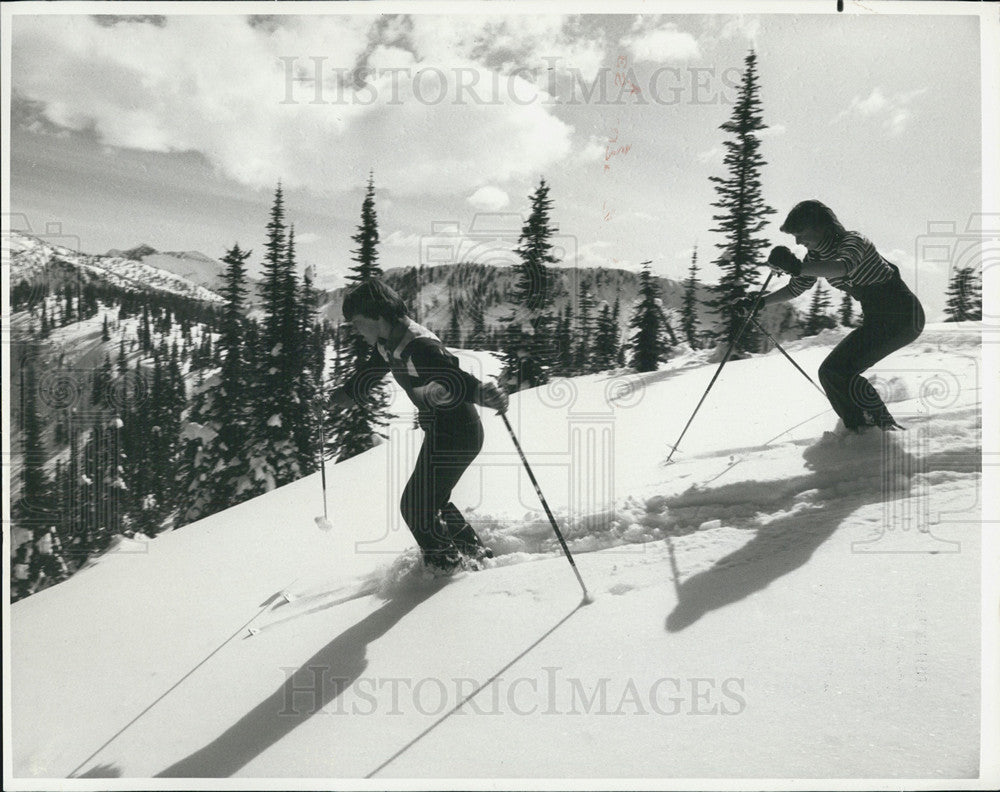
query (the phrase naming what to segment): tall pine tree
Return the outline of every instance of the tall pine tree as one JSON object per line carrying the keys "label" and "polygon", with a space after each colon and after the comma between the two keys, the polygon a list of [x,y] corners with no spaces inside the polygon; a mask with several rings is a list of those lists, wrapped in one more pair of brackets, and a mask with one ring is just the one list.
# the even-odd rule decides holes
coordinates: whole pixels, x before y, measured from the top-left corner
{"label": "tall pine tree", "polygon": [[[388,393],[382,384],[371,389],[366,403],[332,410],[328,433],[332,452],[341,461],[371,448],[388,421]],[[348,280],[350,284],[357,284],[373,278],[380,278],[383,274],[378,262],[379,235],[373,175],[370,174],[361,210],[361,219],[352,239],[356,246],[352,251],[353,264]],[[360,335],[356,334],[340,343],[341,352],[336,366],[341,377],[348,376],[371,354],[371,349]]]}
{"label": "tall pine tree", "polygon": [[[304,273],[298,295],[297,328],[299,351],[295,384],[295,412],[293,420],[293,430],[300,468],[303,474],[308,474],[318,469],[318,456],[320,452],[320,438],[319,423],[325,412],[318,401],[324,361],[322,351],[321,329],[317,325],[317,294],[313,286],[311,269],[307,268]],[[289,251],[293,249],[292,233],[290,234]]]}
{"label": "tall pine tree", "polygon": [[[724,235],[724,241],[716,245],[721,252],[715,262],[723,272],[718,285],[711,287],[717,298],[707,303],[719,316],[722,340],[728,344],[734,341],[744,318],[735,308],[737,301],[749,295],[759,280],[757,269],[762,263],[761,251],[769,244],[760,234],[767,223],[767,216],[776,212],[762,200],[760,169],[766,163],[760,153],[759,131],[768,127],[762,121],[755,53],[752,49],[746,57],[744,70],[731,116],[720,128],[733,136],[723,142],[725,149],[724,163],[728,173],[725,177],[711,176],[719,199],[711,204],[722,211],[712,217],[719,224],[711,230]],[[747,329],[739,339],[737,350],[752,351],[757,347],[756,335]]]}
{"label": "tall pine tree", "polygon": [[809,313],[806,318],[803,330],[803,336],[813,336],[818,334],[821,330],[833,327],[837,324],[827,313],[830,303],[829,295],[821,282],[817,282],[810,305]]}
{"label": "tall pine tree", "polygon": [[555,230],[551,224],[552,201],[549,197],[549,186],[543,177],[531,198],[531,209],[527,220],[523,226],[515,252],[519,260],[515,267],[515,281],[511,300],[515,306],[526,311],[530,318],[542,315],[551,305],[554,298],[553,283],[548,267],[558,262],[552,251],[553,245],[551,240]]}
{"label": "tall pine tree", "polygon": [[588,279],[581,276],[578,292],[574,346],[573,365],[574,373],[583,374],[589,373],[592,359],[595,329],[595,300],[591,291]]}
{"label": "tall pine tree", "polygon": [[697,312],[697,293],[698,283],[697,246],[695,246],[689,271],[688,276],[684,283],[684,289],[681,312],[681,330],[686,341],[692,349],[698,349],[697,335],[699,322]]}
{"label": "tall pine tree", "polygon": [[280,183],[276,189],[267,230],[261,294],[263,301],[263,315],[256,382],[257,390],[257,426],[254,435],[262,438],[250,453],[253,466],[266,489],[285,484],[298,478],[301,472],[294,435],[297,412],[296,380],[301,356],[297,317],[298,313],[295,303],[297,287],[294,265],[294,247],[289,248],[282,189]]}
{"label": "tall pine tree", "polygon": [[554,281],[548,267],[559,262],[553,252],[552,238],[555,233],[551,219],[552,202],[549,196],[549,186],[542,177],[530,199],[532,207],[522,229],[515,252],[518,260],[514,267],[515,279],[510,300],[514,306],[514,314],[507,319],[509,326],[504,335],[504,380],[508,379],[520,367],[515,346],[527,335],[527,352],[537,365],[540,382],[546,382],[554,363],[551,336],[556,331],[556,322],[550,311],[554,298]]}
{"label": "tall pine tree", "polygon": [[591,370],[595,372],[604,371],[615,367],[618,358],[619,332],[617,313],[605,301],[599,308],[591,360]]}
{"label": "tall pine tree", "polygon": [[640,285],[639,300],[629,326],[634,331],[630,341],[631,356],[629,364],[639,372],[656,371],[659,363],[664,360],[669,349],[667,320],[663,313],[658,285],[650,270],[650,261],[643,262],[643,268],[640,274]]}
{"label": "tall pine tree", "polygon": [[185,451],[185,502],[181,520],[189,522],[229,507],[265,491],[264,482],[254,476],[246,454],[259,445],[260,438],[255,433],[253,390],[249,374],[252,370],[252,345],[247,342],[246,300],[248,295],[246,262],[250,255],[236,244],[221,259],[225,265],[222,293],[225,300],[216,352],[222,357],[218,374],[208,379],[194,395],[188,421],[189,430]]}
{"label": "tall pine tree", "polygon": [[973,267],[956,267],[952,274],[946,295],[945,322],[958,322],[982,319],[982,303],[980,278]]}
{"label": "tall pine tree", "polygon": [[35,359],[28,357],[22,362],[20,384],[21,388],[22,454],[21,488],[20,497],[13,506],[13,518],[22,528],[31,529],[45,527],[45,523],[53,519],[52,507],[53,485],[45,466],[48,461],[44,432],[43,421],[38,409],[38,391]]}
{"label": "tall pine tree", "polygon": [[487,337],[485,317],[485,286],[481,283],[476,283],[473,287],[469,304],[469,317],[471,324],[471,334],[467,342],[468,346],[472,349],[484,349],[487,342]]}
{"label": "tall pine tree", "polygon": [[460,347],[462,343],[462,338],[460,321],[461,315],[461,305],[457,303],[455,295],[453,293],[449,299],[450,309],[450,317],[448,335],[448,345],[455,347]]}
{"label": "tall pine tree", "polygon": [[839,322],[842,326],[849,327],[853,326],[853,300],[850,294],[845,291],[842,298],[838,312]]}

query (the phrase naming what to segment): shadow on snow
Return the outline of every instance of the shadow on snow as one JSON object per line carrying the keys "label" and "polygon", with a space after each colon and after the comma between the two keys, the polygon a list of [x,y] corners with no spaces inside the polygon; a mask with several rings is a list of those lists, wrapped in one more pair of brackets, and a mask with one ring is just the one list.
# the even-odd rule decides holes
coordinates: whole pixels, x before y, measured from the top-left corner
{"label": "shadow on snow", "polygon": [[[811,473],[781,482],[742,482],[705,491],[689,491],[668,502],[668,509],[681,510],[711,503],[726,505],[752,496],[751,507],[770,507],[772,512],[783,508],[789,512],[760,526],[747,544],[717,561],[712,567],[676,584],[678,601],[665,623],[666,631],[678,633],[712,611],[737,602],[765,588],[774,581],[804,565],[850,514],[866,505],[882,502],[885,497],[884,482],[887,475],[898,477],[891,497],[908,496],[909,481],[916,468],[916,458],[905,449],[903,442],[892,435],[884,437],[862,437],[859,444],[843,446],[823,439],[804,450],[803,456]],[[944,454],[922,460],[921,470],[955,469],[969,470],[968,460]],[[796,496],[813,490],[807,509],[790,509]]]}

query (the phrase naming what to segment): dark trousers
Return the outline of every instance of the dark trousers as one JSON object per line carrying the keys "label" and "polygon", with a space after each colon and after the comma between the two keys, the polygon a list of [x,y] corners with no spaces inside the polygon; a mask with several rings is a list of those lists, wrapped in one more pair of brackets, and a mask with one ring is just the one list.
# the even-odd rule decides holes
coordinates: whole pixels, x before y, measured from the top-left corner
{"label": "dark trousers", "polygon": [[834,409],[848,429],[856,429],[864,425],[893,426],[895,422],[888,409],[869,381],[859,374],[890,354],[915,340],[923,330],[925,318],[920,302],[898,277],[886,284],[867,288],[859,294],[862,304],[863,324],[841,341],[819,367],[819,379]]}
{"label": "dark trousers", "polygon": [[400,506],[403,518],[425,555],[447,552],[453,549],[468,553],[482,545],[480,539],[461,513],[450,501],[451,492],[461,477],[480,452],[483,442],[483,429],[479,420],[471,423],[451,424],[445,428],[432,425],[425,428],[425,437],[414,469],[402,495]]}

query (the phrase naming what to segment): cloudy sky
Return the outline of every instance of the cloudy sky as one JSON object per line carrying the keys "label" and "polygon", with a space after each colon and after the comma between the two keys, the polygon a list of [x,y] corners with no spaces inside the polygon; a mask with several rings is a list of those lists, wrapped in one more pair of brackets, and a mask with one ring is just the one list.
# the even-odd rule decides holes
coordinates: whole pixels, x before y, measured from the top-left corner
{"label": "cloudy sky", "polygon": [[795,201],[819,197],[897,263],[935,315],[942,305],[948,264],[915,261],[929,222],[953,222],[962,229],[982,203],[979,19],[975,16],[815,15],[483,15],[476,6],[444,15],[192,15],[179,3],[175,15],[156,17],[17,14],[12,20],[10,76],[10,207],[40,233],[57,229],[90,253],[148,243],[160,250],[198,250],[218,258],[234,241],[260,255],[273,187],[282,181],[303,262],[314,265],[322,283],[332,284],[346,272],[366,178],[374,172],[385,268],[448,259],[452,234],[468,235],[464,255],[502,261],[503,255],[479,252],[477,230],[515,226],[539,177],[548,180],[567,263],[633,268],[649,258],[658,273],[681,279],[697,244],[706,280],[716,279],[711,175],[723,175],[721,124],[729,117],[746,52],[757,50],[764,121],[764,196],[778,212],[767,232],[774,244],[791,242],[776,229]]}

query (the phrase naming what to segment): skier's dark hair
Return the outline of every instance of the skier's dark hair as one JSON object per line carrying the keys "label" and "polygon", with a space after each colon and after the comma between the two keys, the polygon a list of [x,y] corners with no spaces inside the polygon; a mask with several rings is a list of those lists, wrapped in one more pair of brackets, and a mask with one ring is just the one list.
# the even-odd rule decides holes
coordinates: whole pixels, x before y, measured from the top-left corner
{"label": "skier's dark hair", "polygon": [[817,200],[806,200],[797,204],[789,213],[779,230],[785,233],[793,234],[808,229],[814,229],[822,232],[833,230],[842,233],[846,230],[831,209],[824,204]]}
{"label": "skier's dark hair", "polygon": [[350,320],[353,316],[360,315],[373,319],[385,318],[389,321],[396,321],[402,319],[406,314],[406,307],[399,295],[392,289],[377,279],[371,278],[349,288],[345,295],[342,309],[345,320]]}

